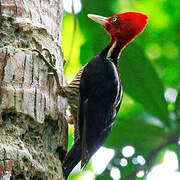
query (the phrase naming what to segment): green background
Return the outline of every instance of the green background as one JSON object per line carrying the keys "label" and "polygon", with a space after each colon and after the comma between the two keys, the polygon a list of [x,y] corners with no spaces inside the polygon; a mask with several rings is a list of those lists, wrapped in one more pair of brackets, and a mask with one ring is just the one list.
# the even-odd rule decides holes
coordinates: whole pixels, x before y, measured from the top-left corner
{"label": "green background", "polygon": [[[124,97],[121,107],[111,134],[103,146],[115,149],[115,155],[109,164],[120,169],[121,175],[121,179],[124,179],[140,166],[139,164],[135,165],[132,162],[132,158],[140,154],[146,159],[147,166],[143,167],[146,173],[155,165],[161,162],[165,151],[169,149],[177,153],[180,159],[180,147],[177,143],[180,133],[180,60],[179,56],[180,46],[180,1],[176,0],[111,0],[82,0],[82,9],[80,13],[76,14],[76,34],[72,43],[74,27],[73,15],[65,12],[62,28],[62,48],[64,53],[64,57],[67,61],[64,70],[68,81],[70,82],[79,69],[104,48],[109,42],[110,38],[99,24],[95,23],[87,17],[87,13],[100,15],[108,17],[112,15],[129,11],[140,12],[149,15],[148,24],[144,32],[137,37],[132,43],[128,45],[122,53],[119,62],[119,68],[124,89]],[[115,162],[124,156],[121,153],[122,148],[127,145],[132,145],[135,149],[135,153],[132,157],[128,158],[128,166],[122,167]],[[107,180],[111,179],[110,175],[110,171],[107,167],[101,175],[94,174],[94,179]],[[90,162],[88,166],[82,173],[71,175],[70,180],[80,179],[84,172],[92,169]],[[72,128],[70,125],[69,130],[69,134],[72,138]],[[138,179],[135,174],[131,179]],[[170,97],[165,99],[165,94]],[[70,145],[73,143],[70,137]]]}

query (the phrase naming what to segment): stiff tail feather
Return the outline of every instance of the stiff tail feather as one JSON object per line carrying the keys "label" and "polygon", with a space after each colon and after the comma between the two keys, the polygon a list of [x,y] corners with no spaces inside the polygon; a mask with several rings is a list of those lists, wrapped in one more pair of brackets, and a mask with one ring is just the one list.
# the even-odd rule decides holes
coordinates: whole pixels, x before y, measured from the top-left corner
{"label": "stiff tail feather", "polygon": [[73,169],[78,163],[81,159],[81,153],[82,151],[81,142],[79,138],[76,143],[75,143],[71,149],[67,154],[65,157],[63,164],[63,172],[65,179],[66,180]]}

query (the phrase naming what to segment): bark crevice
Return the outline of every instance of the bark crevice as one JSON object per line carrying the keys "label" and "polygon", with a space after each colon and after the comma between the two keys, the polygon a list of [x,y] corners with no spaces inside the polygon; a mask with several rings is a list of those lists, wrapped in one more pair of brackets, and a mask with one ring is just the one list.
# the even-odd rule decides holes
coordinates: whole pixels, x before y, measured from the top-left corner
{"label": "bark crevice", "polygon": [[0,179],[4,179],[8,180],[13,179],[44,179],[62,179],[62,165],[60,160],[65,154],[67,147],[67,133],[66,112],[67,104],[66,100],[61,97],[57,96],[57,89],[54,77],[50,75],[46,66],[36,53],[31,52],[34,48],[40,51],[44,48],[48,49],[55,57],[61,84],[65,86],[66,82],[63,72],[63,59],[61,47],[61,37],[60,33],[63,15],[62,0],[39,1],[25,0],[2,0],[0,3],[0,91]]}

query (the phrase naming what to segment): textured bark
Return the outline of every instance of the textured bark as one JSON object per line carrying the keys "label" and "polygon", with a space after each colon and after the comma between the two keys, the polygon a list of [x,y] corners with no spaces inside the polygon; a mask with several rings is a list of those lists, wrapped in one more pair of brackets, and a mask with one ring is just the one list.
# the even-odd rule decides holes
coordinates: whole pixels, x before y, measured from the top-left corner
{"label": "textured bark", "polygon": [[56,67],[58,67],[60,80],[62,85],[66,84],[63,72],[63,61],[61,48],[60,46],[61,38],[60,34],[63,15],[62,0],[1,0],[0,3],[0,179],[6,180],[10,179],[62,179],[62,167],[59,158],[60,153],[66,151],[67,145],[67,125],[65,120],[65,116],[67,103],[63,98],[57,96],[56,91],[57,87],[53,76],[48,73],[48,69],[41,59],[40,60],[36,53],[32,53],[32,49],[37,49],[41,51],[45,47],[55,56],[56,62]]}

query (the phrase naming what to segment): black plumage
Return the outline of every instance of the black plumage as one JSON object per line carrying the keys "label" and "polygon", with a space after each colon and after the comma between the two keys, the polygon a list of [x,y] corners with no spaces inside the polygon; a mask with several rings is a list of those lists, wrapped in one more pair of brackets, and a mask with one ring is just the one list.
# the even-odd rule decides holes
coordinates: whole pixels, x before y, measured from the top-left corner
{"label": "black plumage", "polygon": [[63,166],[64,170],[64,176],[67,178],[69,174],[77,163],[81,160],[81,167],[85,167],[87,164],[90,158],[105,141],[109,135],[112,129],[117,113],[119,109],[122,98],[122,85],[119,76],[119,72],[117,68],[112,61],[108,60],[101,55],[97,55],[87,64],[81,76],[80,85],[79,113],[78,125],[79,129],[80,136],[66,156],[64,162]]}

